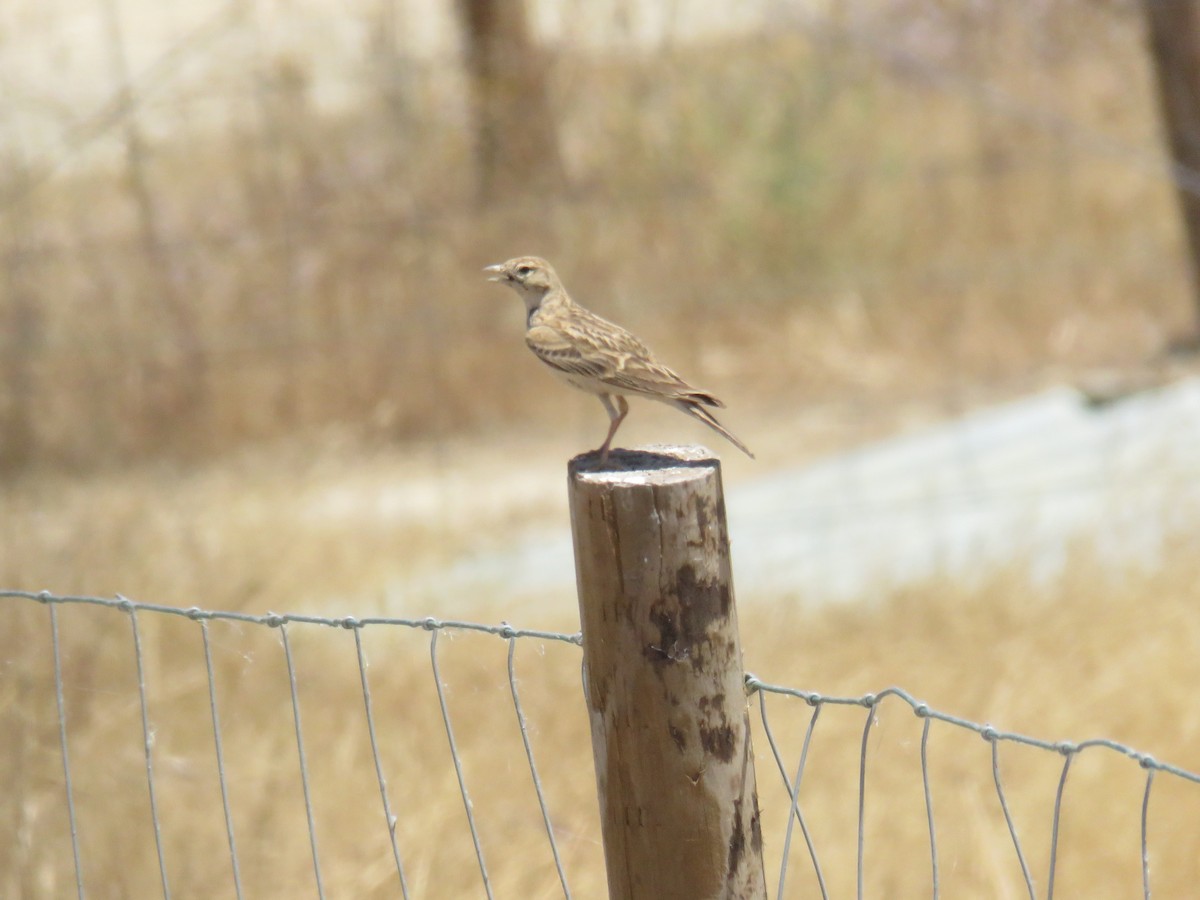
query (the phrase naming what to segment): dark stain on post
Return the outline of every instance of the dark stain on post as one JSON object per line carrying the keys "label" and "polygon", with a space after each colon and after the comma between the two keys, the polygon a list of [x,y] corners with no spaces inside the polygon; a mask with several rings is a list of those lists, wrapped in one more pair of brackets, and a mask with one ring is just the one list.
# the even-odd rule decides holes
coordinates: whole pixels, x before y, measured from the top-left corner
{"label": "dark stain on post", "polygon": [[727,763],[733,759],[736,741],[736,734],[722,713],[721,724],[711,726],[703,722],[699,725],[700,742],[706,752]]}
{"label": "dark stain on post", "polygon": [[[626,582],[626,575],[624,569],[620,543],[620,531],[618,519],[618,512],[614,503],[615,495],[607,494],[601,494],[598,499],[600,519],[606,524],[605,534],[611,538],[611,556],[616,573],[618,586],[624,591]],[[625,605],[618,602],[613,604],[616,610],[625,610]]]}
{"label": "dark stain on post", "polygon": [[670,654],[662,648],[674,648],[678,651],[691,651],[691,642],[681,639],[677,619],[672,613],[668,602],[659,599],[651,608],[649,614],[650,623],[658,630],[657,642],[643,646],[643,656],[658,668],[672,664],[672,656],[678,657],[678,653]]}
{"label": "dark stain on post", "polygon": [[682,730],[673,724],[668,724],[669,733],[673,742],[679,751],[684,751],[687,743],[686,736]]}
{"label": "dark stain on post", "polygon": [[683,617],[682,627],[685,634],[700,636],[715,619],[728,617],[732,600],[728,586],[715,581],[701,581],[697,576],[695,568],[689,563],[680,567],[676,574],[675,587]]}
{"label": "dark stain on post", "polygon": [[742,857],[745,851],[745,835],[743,826],[742,807],[742,802],[739,798],[734,800],[733,830],[730,837],[726,876],[727,883],[732,882],[739,868]]}
{"label": "dark stain on post", "polygon": [[711,657],[723,652],[727,655],[733,651],[733,645],[714,646],[708,633],[710,624],[728,618],[732,605],[732,597],[728,584],[698,579],[695,567],[689,563],[678,568],[673,584],[667,586],[666,596],[654,603],[649,612],[649,620],[658,632],[657,640],[643,649],[644,655],[658,666],[689,659],[697,672],[711,664]]}

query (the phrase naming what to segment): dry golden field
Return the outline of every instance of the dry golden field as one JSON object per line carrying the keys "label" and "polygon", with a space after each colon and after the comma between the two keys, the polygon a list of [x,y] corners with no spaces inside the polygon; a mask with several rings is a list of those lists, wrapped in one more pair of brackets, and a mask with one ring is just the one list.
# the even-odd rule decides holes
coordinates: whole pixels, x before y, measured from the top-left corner
{"label": "dry golden field", "polygon": [[[1200,577],[1191,539],[1160,570],[1113,573],[1082,554],[1054,584],[1035,586],[1018,574],[995,574],[976,590],[936,581],[850,607],[812,609],[785,602],[741,610],[745,663],[763,681],[851,696],[898,684],[937,709],[1051,741],[1108,737],[1194,771],[1200,767],[1200,724],[1193,691],[1200,671],[1195,608]],[[58,608],[66,714],[83,869],[90,896],[156,896],[159,878],[147,794],[130,617],[117,610],[69,605]],[[315,893],[284,658],[278,629],[215,621],[208,625],[243,888],[248,896],[303,896]],[[370,625],[362,630],[378,738],[409,889],[419,897],[483,896],[447,745],[430,666],[430,632]],[[352,632],[295,623],[287,629],[295,667],[323,881],[329,897],[396,896],[397,884],[371,756]],[[138,615],[151,728],[157,804],[170,883],[175,896],[232,896],[233,885],[216,776],[200,625],[144,611]],[[507,643],[497,636],[449,631],[438,634],[438,663],[496,897],[558,896],[560,891],[516,726],[506,669]],[[58,743],[48,609],[29,600],[4,599],[0,649],[2,694],[0,769],[9,788],[0,804],[10,836],[2,844],[5,897],[70,895],[73,875]],[[602,896],[603,870],[586,721],[579,685],[579,649],[569,644],[524,637],[516,642],[515,672],[564,867],[576,897]],[[928,748],[943,896],[1023,896],[1021,874],[993,787],[989,747],[979,736],[935,723]],[[1091,749],[1074,761],[1063,800],[1056,881],[1060,896],[1135,897],[1140,890],[1139,815],[1145,774],[1133,760]],[[930,882],[919,757],[921,721],[896,700],[880,705],[868,748],[864,872],[868,896],[928,896]],[[801,797],[832,897],[853,891],[859,750],[865,710],[829,706],[816,729]],[[1200,875],[1191,835],[1200,812],[1200,786],[1160,773],[1152,791],[1149,819],[1150,863],[1155,895],[1186,897]],[[1001,745],[1000,762],[1006,793],[1038,891],[1045,890],[1054,796],[1063,760],[1052,752]],[[760,726],[755,725],[758,777],[768,868],[777,873],[788,804]],[[242,567],[233,557],[219,560],[189,599],[210,609],[236,605],[236,593],[259,574],[292,570],[287,557]],[[789,770],[795,767],[810,709],[798,699],[768,698],[769,719]],[[509,609],[482,610],[481,621],[573,630],[572,597],[561,597],[557,609],[519,616]],[[797,833],[790,858],[788,896],[814,896],[816,881]],[[275,538],[287,546],[296,535],[277,522]],[[182,571],[193,565],[189,549],[174,560]]]}
{"label": "dry golden field", "polygon": [[[126,167],[78,158],[22,194],[42,165],[6,147],[0,246],[5,255],[0,327],[35,309],[32,343],[6,342],[0,417],[25,403],[30,434],[0,452],[0,589],[93,595],[218,610],[459,618],[573,632],[574,597],[539,597],[517,610],[477,597],[407,598],[405,581],[530,521],[566,528],[563,461],[601,437],[599,405],[558,389],[523,348],[515,299],[480,281],[479,267],[527,251],[551,258],[581,302],[630,326],[682,371],[729,402],[729,424],[759,451],[760,461],[729,460],[731,483],[1039,387],[1144,365],[1193,320],[1173,189],[1164,175],[1145,50],[1135,5],[1061,0],[1047,4],[927,4],[958,25],[953,43],[927,55],[901,40],[886,3],[858,22],[667,46],[654,56],[563,52],[552,58],[552,93],[572,190],[489,209],[474,204],[465,129],[417,72],[401,111],[368,79],[361,109],[322,116],[305,95],[304,60],[279,59],[238,102],[251,112],[214,134],[148,137],[143,166],[162,241],[147,250]],[[1200,772],[1200,558],[1196,523],[1185,523],[1159,566],[1115,572],[1082,550],[1053,583],[1031,582],[1019,560],[968,585],[941,579],[830,608],[776,598],[741,609],[745,665],[765,682],[852,696],[898,684],[939,710],[1048,740],[1112,739]],[[117,610],[66,604],[57,613],[81,860],[89,897],[138,898],[160,894],[129,616]],[[316,896],[280,630],[216,621],[208,625],[245,896]],[[412,897],[483,897],[430,670],[430,632],[374,625],[362,631],[383,764]],[[393,897],[399,892],[366,727],[352,632],[296,624],[289,628],[326,896]],[[0,898],[56,898],[74,893],[46,606],[0,598]],[[163,850],[173,897],[234,896],[214,758],[201,626],[184,618],[139,614]],[[440,669],[496,897],[561,895],[516,726],[501,637],[445,631],[438,638]],[[567,877],[577,898],[603,896],[603,864],[577,647],[521,638],[514,664]],[[944,898],[1027,896],[993,786],[989,745],[970,733],[934,724],[928,746]],[[1061,812],[1057,888],[1061,897],[1140,897],[1139,818],[1145,775],[1135,762],[1092,749],[1073,762]],[[865,897],[931,895],[919,756],[922,723],[896,701],[882,703],[867,751]],[[801,796],[832,897],[853,896],[862,708],[823,709]],[[1199,881],[1200,786],[1158,775],[1149,806],[1150,869],[1155,896],[1190,897]],[[1001,774],[1039,895],[1045,894],[1058,755],[1002,745]],[[760,725],[754,735],[770,884],[777,879],[788,804]],[[789,770],[795,767],[810,708],[775,696],[767,706]],[[664,413],[635,410],[622,441],[701,435]],[[791,845],[787,897],[818,895],[798,834]],[[401,512],[335,503],[386,491],[407,498]]]}

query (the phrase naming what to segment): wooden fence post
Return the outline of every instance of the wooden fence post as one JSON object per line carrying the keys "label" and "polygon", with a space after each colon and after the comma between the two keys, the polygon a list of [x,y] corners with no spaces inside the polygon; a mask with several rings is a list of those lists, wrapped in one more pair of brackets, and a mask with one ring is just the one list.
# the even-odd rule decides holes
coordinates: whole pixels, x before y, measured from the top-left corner
{"label": "wooden fence post", "polygon": [[569,487],[589,710],[610,897],[622,900],[695,900],[766,897],[761,834],[719,462],[698,449],[673,447],[646,451],[614,451],[606,468],[598,467],[595,453],[578,456],[569,463]]}

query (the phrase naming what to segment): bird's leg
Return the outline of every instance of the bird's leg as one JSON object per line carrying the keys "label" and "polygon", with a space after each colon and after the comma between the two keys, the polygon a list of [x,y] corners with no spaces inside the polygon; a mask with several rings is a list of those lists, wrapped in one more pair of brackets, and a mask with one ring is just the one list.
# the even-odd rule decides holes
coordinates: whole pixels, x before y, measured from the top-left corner
{"label": "bird's leg", "polygon": [[628,404],[624,397],[620,395],[616,396],[617,403],[614,407],[610,394],[598,394],[610,418],[610,427],[604,442],[599,450],[601,466],[607,462],[611,443],[616,432],[628,412]]}

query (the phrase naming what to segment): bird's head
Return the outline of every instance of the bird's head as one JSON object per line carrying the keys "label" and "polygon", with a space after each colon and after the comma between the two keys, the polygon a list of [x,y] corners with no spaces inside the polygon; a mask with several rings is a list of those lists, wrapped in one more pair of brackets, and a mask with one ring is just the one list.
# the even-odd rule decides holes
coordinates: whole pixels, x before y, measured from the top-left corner
{"label": "bird's head", "polygon": [[488,273],[490,281],[507,284],[520,294],[530,308],[535,308],[548,293],[562,286],[551,265],[541,258],[530,256],[524,256],[511,259],[504,263],[488,266],[483,271]]}

